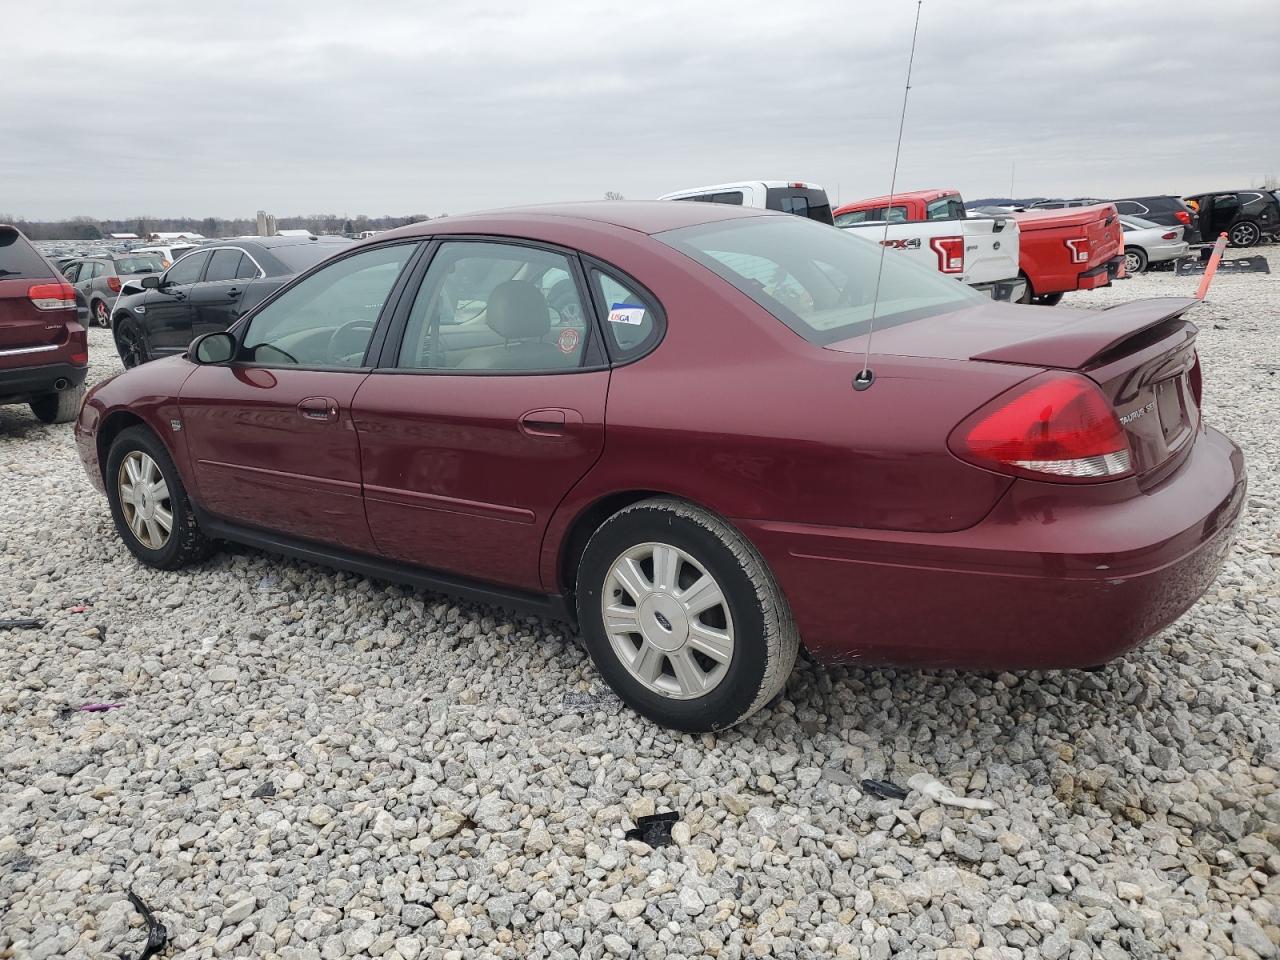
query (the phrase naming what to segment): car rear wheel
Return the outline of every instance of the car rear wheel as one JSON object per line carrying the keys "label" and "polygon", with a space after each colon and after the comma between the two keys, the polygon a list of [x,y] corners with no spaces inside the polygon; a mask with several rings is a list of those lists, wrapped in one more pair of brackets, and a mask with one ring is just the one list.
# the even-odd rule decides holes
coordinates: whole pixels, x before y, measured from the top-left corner
{"label": "car rear wheel", "polygon": [[1055,293],[1045,294],[1034,297],[1033,302],[1038,305],[1049,306],[1055,306],[1060,303],[1064,295],[1061,291]]}
{"label": "car rear wheel", "polygon": [[93,317],[95,322],[99,327],[108,328],[110,324],[109,309],[105,301],[101,300],[95,300],[93,308]]}
{"label": "car rear wheel", "polygon": [[123,364],[127,368],[132,368],[147,362],[151,359],[142,330],[135,321],[125,315],[117,320],[115,335],[117,350]]}
{"label": "car rear wheel", "polygon": [[116,529],[131,553],[146,565],[159,569],[174,570],[204,559],[212,550],[212,543],[201,531],[177,470],[165,447],[147,427],[137,426],[122,431],[112,444],[106,462],[105,483]]}
{"label": "car rear wheel", "polygon": [[1250,221],[1242,221],[1232,226],[1229,232],[1229,239],[1232,246],[1241,247],[1250,247],[1258,243],[1261,238],[1261,231],[1257,224]]}
{"label": "car rear wheel", "polygon": [[626,703],[651,720],[688,733],[722,729],[742,721],[773,699],[783,688],[796,659],[800,641],[788,605],[764,561],[750,543],[721,519],[698,507],[670,498],[654,498],[629,506],[609,518],[589,539],[577,572],[577,609],[586,647],[603,677]]}
{"label": "car rear wheel", "polygon": [[30,402],[29,405],[35,417],[46,424],[60,424],[74,421],[78,415],[85,393],[85,387],[80,385],[73,388],[44,396]]}
{"label": "car rear wheel", "polygon": [[1135,246],[1130,246],[1125,248],[1125,266],[1126,274],[1131,275],[1137,274],[1145,271],[1148,265],[1148,258],[1144,250]]}
{"label": "car rear wheel", "polygon": [[1030,281],[1026,274],[1019,272],[1019,278],[1024,281],[1023,292],[1016,302],[1022,304],[1029,304],[1033,302],[1034,295],[1032,286]]}

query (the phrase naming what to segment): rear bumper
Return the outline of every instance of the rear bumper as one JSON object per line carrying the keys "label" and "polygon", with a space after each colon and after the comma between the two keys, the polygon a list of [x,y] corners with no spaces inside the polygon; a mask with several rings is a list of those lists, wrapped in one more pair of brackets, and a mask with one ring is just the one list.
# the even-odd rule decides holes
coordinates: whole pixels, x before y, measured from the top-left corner
{"label": "rear bumper", "polygon": [[1174,475],[1144,492],[1132,480],[1086,487],[1017,481],[987,519],[966,530],[944,534],[918,534],[754,521],[736,521],[769,563],[788,601],[807,648],[824,662],[986,669],[1019,669],[1094,666],[1123,653],[1176,620],[1213,583],[1230,545],[1247,488],[1242,452],[1223,434],[1207,429]]}
{"label": "rear bumper", "polygon": [[24,402],[56,392],[60,389],[71,389],[82,384],[86,378],[87,366],[63,362],[36,366],[7,368],[0,367],[0,402],[7,403]]}
{"label": "rear bumper", "polygon": [[1149,262],[1154,263],[1176,259],[1187,254],[1190,244],[1181,241],[1177,242],[1171,242],[1163,244],[1150,246],[1146,248]]}
{"label": "rear bumper", "polygon": [[1026,290],[1026,281],[1020,277],[1007,280],[970,284],[973,289],[986,294],[994,301],[1007,302],[1015,302],[1021,299]]}

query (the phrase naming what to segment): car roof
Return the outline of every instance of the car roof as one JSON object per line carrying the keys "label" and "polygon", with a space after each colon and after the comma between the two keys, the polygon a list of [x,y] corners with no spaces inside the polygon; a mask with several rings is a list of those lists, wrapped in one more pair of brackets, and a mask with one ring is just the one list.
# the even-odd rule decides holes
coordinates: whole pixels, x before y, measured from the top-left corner
{"label": "car roof", "polygon": [[538,222],[550,226],[571,221],[601,224],[648,234],[719,221],[764,216],[793,216],[779,211],[724,204],[659,201],[589,201],[534,205],[499,209],[424,221],[381,233],[365,242],[369,243],[404,237],[501,231],[505,226],[518,229]]}

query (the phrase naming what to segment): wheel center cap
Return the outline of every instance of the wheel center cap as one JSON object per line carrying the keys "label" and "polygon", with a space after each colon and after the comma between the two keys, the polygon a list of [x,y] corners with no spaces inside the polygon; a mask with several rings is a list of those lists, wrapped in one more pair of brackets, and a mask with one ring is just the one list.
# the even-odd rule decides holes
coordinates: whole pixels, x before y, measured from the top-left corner
{"label": "wheel center cap", "polygon": [[689,625],[688,618],[678,602],[672,597],[660,594],[651,596],[643,601],[638,610],[640,626],[646,640],[662,651],[669,652],[675,651],[684,645],[689,635]]}

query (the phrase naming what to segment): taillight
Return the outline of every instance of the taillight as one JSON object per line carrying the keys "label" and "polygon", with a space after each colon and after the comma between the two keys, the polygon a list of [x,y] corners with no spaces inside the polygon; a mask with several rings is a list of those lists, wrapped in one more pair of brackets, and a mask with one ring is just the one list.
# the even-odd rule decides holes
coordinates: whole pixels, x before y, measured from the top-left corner
{"label": "taillight", "polygon": [[963,236],[950,236],[946,237],[935,237],[930,240],[930,247],[937,255],[939,271],[947,274],[961,273],[964,269],[964,247],[965,241]]}
{"label": "taillight", "polygon": [[86,365],[88,361],[87,333],[84,327],[77,323],[72,325],[69,340],[71,350],[69,358],[71,363],[78,366]]}
{"label": "taillight", "polygon": [[1036,377],[1002,395],[963,421],[952,433],[948,444],[956,456],[982,467],[1002,473],[1042,480],[1080,482],[1109,480],[1128,474],[1132,466],[1129,443],[1112,407],[1096,384],[1084,376],[1057,371]]}
{"label": "taillight", "polygon": [[1162,235],[1162,239],[1167,240],[1173,240],[1177,239],[1177,233],[1172,231],[1166,233]]}
{"label": "taillight", "polygon": [[1191,220],[1191,216],[1189,212],[1183,210],[1179,210],[1174,213],[1177,220],[1184,225],[1189,224]]}
{"label": "taillight", "polygon": [[1080,263],[1088,263],[1090,252],[1090,242],[1088,238],[1064,239],[1065,244],[1071,253],[1073,262]]}
{"label": "taillight", "polygon": [[1201,407],[1202,393],[1202,371],[1201,362],[1197,352],[1196,354],[1193,365],[1188,375],[1188,381],[1190,389],[1196,403],[1197,408]]}
{"label": "taillight", "polygon": [[107,283],[110,290],[117,293],[121,290],[121,282],[118,276],[112,276],[107,279]]}
{"label": "taillight", "polygon": [[76,305],[74,288],[69,284],[64,282],[33,285],[28,290],[28,297],[36,308],[42,310],[53,310],[70,308],[74,309]]}

